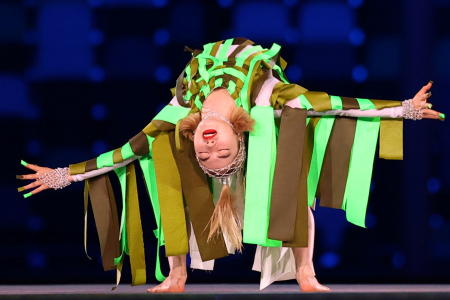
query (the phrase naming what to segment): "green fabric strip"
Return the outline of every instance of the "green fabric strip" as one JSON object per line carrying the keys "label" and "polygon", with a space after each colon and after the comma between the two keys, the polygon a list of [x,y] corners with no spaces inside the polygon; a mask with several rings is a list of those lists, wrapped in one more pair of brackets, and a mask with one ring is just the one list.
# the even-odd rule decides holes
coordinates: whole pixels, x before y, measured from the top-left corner
{"label": "green fabric strip", "polygon": [[299,97],[300,103],[301,108],[309,110],[313,109],[313,107],[308,100],[304,95],[300,95]]}
{"label": "green fabric strip", "polygon": [[121,152],[123,160],[126,160],[133,157],[134,156],[134,152],[133,151],[130,143],[129,142],[127,143],[121,147]]}
{"label": "green fabric strip", "polygon": [[[334,116],[322,116],[318,122],[315,129],[314,134],[314,143],[309,172],[307,181],[308,201],[308,206],[313,206],[318,183],[320,176],[322,165],[330,134],[334,124],[335,118]],[[342,109],[342,102],[339,97],[331,96],[331,110]]]}
{"label": "green fabric strip", "polygon": [[185,117],[189,114],[190,108],[183,107],[179,106],[166,105],[153,119],[154,120],[160,120],[168,122],[175,124],[181,119]]}
{"label": "green fabric strip", "polygon": [[[352,149],[349,168],[349,173],[347,179],[342,208],[346,211],[346,217],[348,221],[358,226],[365,227],[365,218],[371,180],[374,157],[380,123],[380,117],[374,117],[372,118],[362,117],[357,119],[354,143]],[[362,110],[375,109],[375,107],[370,100],[356,98]]]}
{"label": "green fabric strip", "polygon": [[[158,281],[162,282],[166,278],[161,271],[159,251],[160,250],[160,246],[164,244],[164,240],[161,222],[160,208],[159,204],[156,177],[153,159],[150,155],[140,158],[139,161],[144,177],[149,195],[155,218],[156,226],[157,227],[154,231],[155,235],[157,239],[157,244],[155,272],[155,276]],[[149,150],[151,154],[151,146],[154,139],[153,137],[148,137]]]}
{"label": "green fabric strip", "polygon": [[115,151],[113,150],[102,154],[97,157],[97,166],[99,169],[105,167],[110,167],[114,165],[113,156],[113,152]]}
{"label": "green fabric strip", "polygon": [[229,51],[231,44],[232,46],[233,40],[234,39],[228,39],[221,45],[219,49],[219,53],[215,56],[218,58],[223,60],[227,59],[228,49]]}
{"label": "green fabric strip", "polygon": [[276,155],[276,139],[273,107],[267,106],[254,106],[251,111],[251,116],[255,121],[255,125],[253,130],[249,135],[248,157],[246,179],[245,203],[244,218],[243,241],[249,243],[275,247],[281,246],[281,241],[272,240],[268,239],[268,233],[270,214],[270,203],[272,191],[272,183],[274,174]]}

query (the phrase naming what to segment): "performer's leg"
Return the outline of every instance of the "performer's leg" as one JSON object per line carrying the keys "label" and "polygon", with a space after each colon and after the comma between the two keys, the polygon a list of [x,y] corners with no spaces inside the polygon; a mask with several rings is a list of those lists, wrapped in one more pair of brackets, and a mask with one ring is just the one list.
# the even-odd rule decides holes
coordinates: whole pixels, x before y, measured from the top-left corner
{"label": "performer's leg", "polygon": [[155,293],[166,293],[183,292],[185,287],[185,283],[187,278],[186,263],[186,255],[182,255],[178,256],[169,256],[168,259],[170,268],[170,272],[168,277],[160,284],[154,287],[147,290],[148,292]]}
{"label": "performer's leg", "polygon": [[301,247],[293,248],[294,255],[296,264],[296,278],[300,288],[303,291],[311,292],[316,291],[329,291],[329,288],[320,284],[315,277],[315,273],[312,259],[313,257],[314,242],[315,226],[314,221],[314,217],[310,208],[308,210],[308,247]]}

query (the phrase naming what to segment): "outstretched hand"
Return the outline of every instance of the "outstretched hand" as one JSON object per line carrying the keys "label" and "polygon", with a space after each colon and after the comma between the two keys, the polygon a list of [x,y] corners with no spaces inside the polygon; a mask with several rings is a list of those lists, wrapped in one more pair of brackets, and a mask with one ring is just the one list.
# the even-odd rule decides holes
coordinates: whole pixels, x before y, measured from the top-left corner
{"label": "outstretched hand", "polygon": [[19,193],[26,190],[33,189],[32,191],[27,193],[23,195],[25,199],[26,198],[32,195],[36,194],[49,188],[46,184],[44,184],[40,181],[39,180],[39,176],[48,172],[52,171],[53,169],[32,164],[27,163],[23,161],[22,159],[21,164],[27,168],[35,172],[36,173],[21,175],[17,175],[16,177],[17,179],[26,180],[35,180],[31,183],[26,185],[19,188],[18,189]]}
{"label": "outstretched hand", "polygon": [[434,82],[430,81],[428,83],[419,90],[413,98],[412,101],[415,109],[423,109],[423,118],[444,120],[445,118],[445,114],[439,112],[431,109],[432,105],[431,103],[427,102],[429,98],[430,98],[432,94],[430,90]]}

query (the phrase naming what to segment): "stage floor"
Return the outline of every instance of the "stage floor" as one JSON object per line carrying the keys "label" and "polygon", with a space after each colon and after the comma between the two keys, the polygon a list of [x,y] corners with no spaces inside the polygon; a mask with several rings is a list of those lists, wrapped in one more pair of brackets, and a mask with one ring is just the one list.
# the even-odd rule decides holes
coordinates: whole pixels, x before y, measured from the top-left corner
{"label": "stage floor", "polygon": [[150,294],[145,292],[151,285],[133,287],[126,284],[121,284],[118,289],[111,291],[112,285],[0,285],[0,299],[105,299],[134,299],[143,297],[148,298],[156,297],[184,299],[228,299],[244,297],[248,299],[261,299],[272,298],[295,299],[299,298],[304,299],[427,299],[450,299],[450,284],[436,285],[363,284],[357,285],[332,284],[328,285],[333,291],[329,293],[301,293],[296,284],[274,284],[260,292],[258,284],[189,284],[184,294]]}

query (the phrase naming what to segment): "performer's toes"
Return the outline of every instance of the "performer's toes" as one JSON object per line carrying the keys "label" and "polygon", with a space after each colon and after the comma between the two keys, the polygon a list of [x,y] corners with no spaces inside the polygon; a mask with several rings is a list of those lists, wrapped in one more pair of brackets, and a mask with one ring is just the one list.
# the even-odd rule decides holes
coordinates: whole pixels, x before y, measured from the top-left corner
{"label": "performer's toes", "polygon": [[329,292],[330,290],[331,289],[319,283],[316,278],[312,270],[304,269],[297,273],[297,280],[300,290],[304,292]]}
{"label": "performer's toes", "polygon": [[179,293],[184,292],[186,278],[173,278],[169,276],[160,284],[152,288],[147,289],[148,294],[149,293]]}

